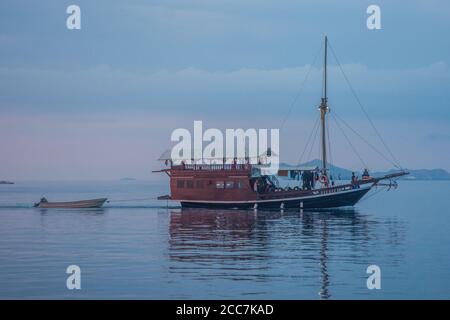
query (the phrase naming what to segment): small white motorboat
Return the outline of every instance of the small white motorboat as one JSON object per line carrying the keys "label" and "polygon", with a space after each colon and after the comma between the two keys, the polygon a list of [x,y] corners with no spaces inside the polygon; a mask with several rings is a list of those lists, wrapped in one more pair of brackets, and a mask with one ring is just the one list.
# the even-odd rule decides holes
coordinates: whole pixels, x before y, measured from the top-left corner
{"label": "small white motorboat", "polygon": [[103,206],[103,205],[107,200],[107,198],[102,198],[89,200],[85,200],[66,202],[48,202],[46,198],[44,197],[45,198],[41,198],[40,202],[34,204],[34,207],[41,208],[99,208]]}

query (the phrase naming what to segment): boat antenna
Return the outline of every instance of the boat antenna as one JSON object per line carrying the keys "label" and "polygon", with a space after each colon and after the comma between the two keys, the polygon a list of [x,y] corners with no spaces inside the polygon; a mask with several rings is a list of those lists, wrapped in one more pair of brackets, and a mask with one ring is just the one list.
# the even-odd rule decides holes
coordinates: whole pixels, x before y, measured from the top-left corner
{"label": "boat antenna", "polygon": [[327,105],[327,52],[328,40],[325,34],[324,65],[323,94],[319,108],[320,112],[321,121],[322,155],[322,161],[323,175],[327,176],[327,165],[326,142],[326,114],[329,109]]}

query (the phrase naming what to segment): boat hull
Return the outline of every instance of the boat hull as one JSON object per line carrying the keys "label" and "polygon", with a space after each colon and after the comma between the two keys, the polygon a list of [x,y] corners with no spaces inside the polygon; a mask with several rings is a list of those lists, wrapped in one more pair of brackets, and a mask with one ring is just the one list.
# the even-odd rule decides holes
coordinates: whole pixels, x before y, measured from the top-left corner
{"label": "boat hull", "polygon": [[183,208],[199,208],[222,209],[265,209],[269,210],[292,209],[313,209],[332,208],[353,206],[372,188],[369,186],[359,188],[346,191],[327,194],[323,194],[312,196],[302,196],[294,198],[284,198],[267,200],[245,201],[236,202],[230,201],[180,201]]}
{"label": "boat hull", "polygon": [[103,206],[103,205],[107,200],[107,198],[99,198],[101,199],[84,200],[80,201],[66,202],[41,202],[36,206],[39,208],[99,208]]}

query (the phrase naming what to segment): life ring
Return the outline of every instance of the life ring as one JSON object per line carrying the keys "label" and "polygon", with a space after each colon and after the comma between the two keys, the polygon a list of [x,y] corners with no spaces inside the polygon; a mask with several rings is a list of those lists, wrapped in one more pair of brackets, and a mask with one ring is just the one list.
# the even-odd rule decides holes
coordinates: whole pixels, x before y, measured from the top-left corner
{"label": "life ring", "polygon": [[323,184],[327,184],[327,182],[328,180],[326,175],[321,175],[319,179],[319,181]]}

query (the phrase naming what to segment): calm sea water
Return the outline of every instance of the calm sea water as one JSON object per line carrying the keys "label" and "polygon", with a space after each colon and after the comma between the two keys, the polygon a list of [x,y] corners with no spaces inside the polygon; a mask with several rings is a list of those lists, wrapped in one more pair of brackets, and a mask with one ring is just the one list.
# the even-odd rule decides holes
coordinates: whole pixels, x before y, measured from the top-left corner
{"label": "calm sea water", "polygon": [[[309,212],[274,212],[186,210],[164,207],[166,203],[153,200],[110,202],[102,210],[35,209],[30,206],[44,194],[51,200],[83,199],[107,196],[113,200],[148,198],[167,193],[165,184],[132,181],[126,182],[19,183],[15,185],[0,185],[0,298],[46,298],[195,299],[383,299],[450,298],[450,182],[400,182],[399,189],[388,192],[380,192],[361,202],[352,210]],[[81,268],[81,290],[67,290],[66,285],[66,267],[73,264]],[[366,268],[374,263],[381,268],[381,290],[368,290]]]}

